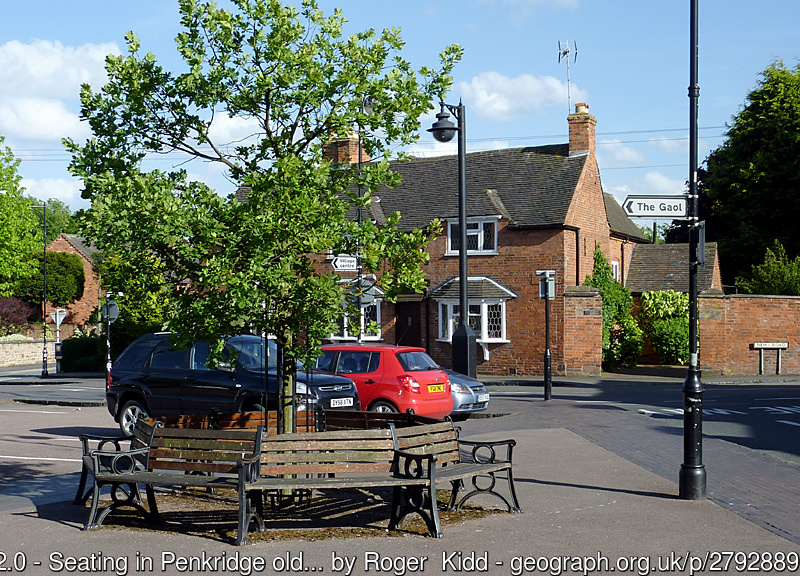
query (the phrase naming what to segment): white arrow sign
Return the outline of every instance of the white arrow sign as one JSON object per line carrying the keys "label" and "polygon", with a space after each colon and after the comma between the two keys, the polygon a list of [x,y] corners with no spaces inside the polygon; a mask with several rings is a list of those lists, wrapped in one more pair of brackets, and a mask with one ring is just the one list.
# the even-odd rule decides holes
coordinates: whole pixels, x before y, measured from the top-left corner
{"label": "white arrow sign", "polygon": [[332,263],[333,267],[335,271],[356,271],[358,262],[356,256],[343,255],[341,256],[337,256],[333,258]]}
{"label": "white arrow sign", "polygon": [[685,196],[668,196],[646,195],[640,195],[636,196],[627,196],[622,205],[624,211],[629,217],[640,218],[652,218],[685,219],[687,216],[687,200]]}

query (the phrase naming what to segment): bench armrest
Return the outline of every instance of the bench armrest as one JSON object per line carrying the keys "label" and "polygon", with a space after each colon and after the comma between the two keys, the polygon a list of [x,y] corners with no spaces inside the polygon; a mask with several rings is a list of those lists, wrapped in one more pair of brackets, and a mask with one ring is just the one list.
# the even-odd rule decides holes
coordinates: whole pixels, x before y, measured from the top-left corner
{"label": "bench armrest", "polygon": [[249,484],[258,480],[260,476],[260,463],[261,458],[259,452],[251,455],[240,458],[237,463],[240,485]]}
{"label": "bench armrest", "polygon": [[131,441],[131,436],[116,435],[118,436],[107,436],[88,434],[81,434],[79,438],[82,444],[83,455],[89,455],[94,450],[106,450],[109,445],[113,446],[114,450],[118,451],[122,450],[122,443]]}
{"label": "bench armrest", "polygon": [[[467,448],[466,453],[474,463],[492,463],[505,462],[512,463],[513,449],[517,442],[513,439],[498,441],[471,441],[459,439],[459,448]],[[505,457],[498,453],[502,447],[506,447],[505,453]]]}
{"label": "bench armrest", "polygon": [[106,475],[110,474],[115,475],[129,474],[145,470],[146,468],[145,462],[149,451],[149,446],[131,450],[115,450],[111,451],[97,450],[92,450],[89,454],[92,459],[93,471],[95,475],[101,474]]}
{"label": "bench armrest", "polygon": [[392,471],[393,475],[413,479],[421,478],[434,479],[435,464],[438,458],[436,454],[416,454],[395,449],[393,457]]}

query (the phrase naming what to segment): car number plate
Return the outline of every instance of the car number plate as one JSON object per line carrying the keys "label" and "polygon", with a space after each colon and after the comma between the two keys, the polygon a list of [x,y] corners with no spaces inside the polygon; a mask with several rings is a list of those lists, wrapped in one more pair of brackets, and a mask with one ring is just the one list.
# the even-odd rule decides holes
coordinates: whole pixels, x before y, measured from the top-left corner
{"label": "car number plate", "polygon": [[428,385],[428,391],[429,393],[442,392],[444,391],[444,385],[442,384],[438,384],[434,385]]}
{"label": "car number plate", "polygon": [[353,404],[353,398],[335,398],[331,400],[331,408],[350,406],[354,405]]}
{"label": "car number plate", "polygon": [[478,402],[482,403],[484,402],[488,402],[490,397],[491,396],[487,393],[485,394],[479,394],[478,397]]}

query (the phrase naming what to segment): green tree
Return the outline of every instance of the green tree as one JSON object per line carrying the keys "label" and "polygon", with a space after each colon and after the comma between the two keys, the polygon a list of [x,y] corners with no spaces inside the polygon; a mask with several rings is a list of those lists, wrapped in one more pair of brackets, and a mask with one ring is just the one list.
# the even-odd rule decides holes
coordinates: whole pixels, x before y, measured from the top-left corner
{"label": "green tree", "polygon": [[797,216],[800,212],[800,170],[798,166],[800,155],[800,63],[791,69],[778,59],[764,70],[756,87],[748,95],[744,106],[734,118],[727,132],[727,140],[706,158],[706,169],[699,173],[699,198],[701,219],[706,219],[707,238],[718,242],[724,283],[731,284],[736,277],[748,278],[755,264],[761,262],[766,249],[777,240],[783,245],[789,258],[793,258],[800,254],[800,229],[797,225]]}
{"label": "green tree", "polygon": [[169,288],[163,263],[150,253],[143,254],[139,257],[123,256],[116,254],[101,253],[96,259],[96,268],[101,278],[103,290],[114,293],[113,299],[119,305],[119,316],[111,332],[112,358],[117,355],[136,338],[146,333],[162,329],[168,314],[170,299],[167,292]]}
{"label": "green tree", "polygon": [[[47,243],[49,244],[62,233],[77,233],[77,224],[68,205],[64,202],[56,198],[52,198],[46,201],[47,207],[46,211],[47,217]],[[41,226],[41,217],[44,210],[41,208],[33,208],[36,206],[42,206],[44,201],[31,197],[26,198],[32,210],[36,212]]]}
{"label": "green tree", "polygon": [[[77,255],[60,252],[47,252],[47,300],[57,307],[64,307],[77,300],[81,299],[84,291],[85,275],[81,258]],[[37,272],[18,283],[15,294],[27,302],[32,304],[41,303],[43,292],[43,270],[42,255],[37,255],[33,258]]]}
{"label": "green tree", "polygon": [[[314,0],[305,0],[299,10],[275,0],[231,0],[232,10],[218,9],[214,3],[180,0],[183,30],[176,39],[186,69],[178,74],[163,69],[151,53],[141,54],[138,37],[128,33],[128,55],[107,57],[108,84],[96,93],[88,85],[81,88],[82,112],[95,136],[84,145],[65,142],[72,155],[71,172],[84,180],[84,196],[93,204],[82,220],[83,231],[99,248],[127,257],[150,253],[163,267],[170,285],[167,325],[184,339],[209,338],[221,348],[221,337],[246,330],[274,334],[284,350],[284,396],[292,397],[294,362],[312,357],[343,313],[343,287],[335,273],[320,273],[316,266],[329,252],[353,254],[359,247],[366,273],[378,273],[386,298],[424,287],[425,246],[439,228],[401,232],[397,213],[378,226],[367,218],[359,225],[347,216],[356,205],[367,206],[379,184],[396,185],[398,178],[387,163],[393,149],[416,140],[420,115],[430,110],[452,83],[450,72],[462,53],[457,45],[443,50],[440,70],[424,67],[417,71],[399,54],[404,44],[397,29],[362,32],[348,38],[341,35],[345,20],[340,10],[325,17]],[[185,171],[144,171],[141,163],[146,154],[172,151],[223,166],[238,195],[219,196],[202,183],[190,181]],[[364,149],[373,158],[360,175],[355,166],[336,168],[323,158],[323,147],[332,136],[350,135],[354,129],[363,131]],[[252,137],[238,142],[219,141],[211,127],[232,117],[250,126]],[[292,414],[288,403],[281,406],[285,416]]]}
{"label": "green tree", "polygon": [[737,278],[737,284],[745,293],[776,295],[800,296],[800,255],[791,260],[781,244],[777,239],[772,248],[767,248],[764,260],[761,264],[754,265],[748,278]]}
{"label": "green tree", "polygon": [[662,363],[687,365],[689,354],[689,294],[670,290],[665,291],[646,292],[642,294],[638,318],[645,337],[652,344]]}
{"label": "green tree", "polygon": [[3,146],[4,138],[0,134],[0,296],[9,296],[13,293],[17,282],[36,273],[35,262],[30,259],[32,255],[43,248],[41,233],[38,229],[28,203],[23,195],[23,190],[20,185],[21,177],[18,172],[20,160],[15,158],[10,148]]}
{"label": "green tree", "polygon": [[632,315],[633,299],[630,292],[614,279],[612,269],[602,251],[598,247],[594,253],[594,265],[592,275],[587,277],[584,284],[598,288],[602,294],[603,338],[603,364],[606,369],[613,369],[623,366],[636,366],[641,353],[642,341],[642,332]]}

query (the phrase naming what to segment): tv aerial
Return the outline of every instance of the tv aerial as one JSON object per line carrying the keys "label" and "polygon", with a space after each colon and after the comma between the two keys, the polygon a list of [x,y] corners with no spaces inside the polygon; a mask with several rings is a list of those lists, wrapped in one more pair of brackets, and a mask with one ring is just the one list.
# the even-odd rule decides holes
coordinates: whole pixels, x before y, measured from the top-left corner
{"label": "tv aerial", "polygon": [[568,40],[563,43],[559,40],[559,52],[558,61],[560,64],[562,60],[566,60],[567,76],[568,108],[568,114],[572,114],[572,109],[570,89],[570,55],[574,53],[573,63],[577,62],[578,49],[575,41],[572,42],[572,47],[570,47],[570,41]]}

